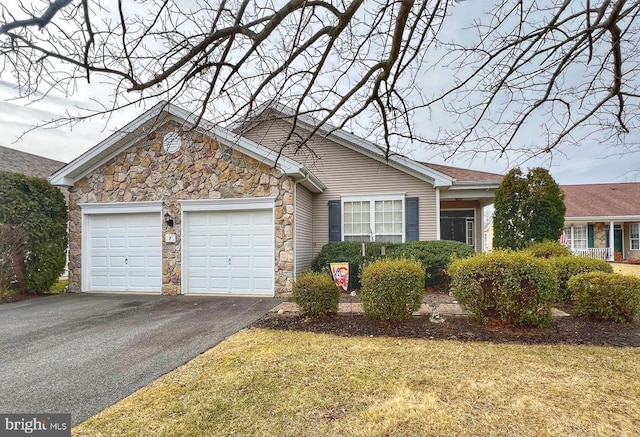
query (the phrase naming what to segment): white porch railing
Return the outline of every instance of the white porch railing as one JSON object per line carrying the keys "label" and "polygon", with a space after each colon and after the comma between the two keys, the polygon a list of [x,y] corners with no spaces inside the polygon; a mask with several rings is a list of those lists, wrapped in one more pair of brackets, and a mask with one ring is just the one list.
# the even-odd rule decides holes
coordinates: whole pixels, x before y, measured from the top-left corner
{"label": "white porch railing", "polygon": [[589,248],[585,249],[572,249],[573,254],[577,256],[588,257],[607,261],[609,258],[609,248]]}

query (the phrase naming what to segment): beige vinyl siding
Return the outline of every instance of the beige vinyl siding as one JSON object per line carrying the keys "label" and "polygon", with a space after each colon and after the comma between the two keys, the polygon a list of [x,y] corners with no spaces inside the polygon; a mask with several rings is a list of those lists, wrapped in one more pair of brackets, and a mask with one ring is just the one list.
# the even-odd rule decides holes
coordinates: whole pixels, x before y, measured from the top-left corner
{"label": "beige vinyl siding", "polygon": [[297,274],[310,267],[314,257],[313,246],[313,197],[312,193],[300,185],[296,185],[296,191],[295,214],[294,224],[295,228],[296,272]]}
{"label": "beige vinyl siding", "polygon": [[[328,200],[338,200],[345,195],[376,194],[403,194],[407,197],[419,197],[419,240],[436,240],[436,226],[435,207],[436,195],[433,186],[423,181],[318,135],[309,144],[316,156],[304,149],[295,154],[294,147],[288,147],[282,152],[287,156],[303,164],[313,172],[327,187],[324,193],[313,195],[313,250],[314,256],[328,240]],[[287,121],[275,120],[256,125],[243,134],[248,138],[274,150],[279,150],[291,126]],[[305,131],[300,132],[305,136]]]}

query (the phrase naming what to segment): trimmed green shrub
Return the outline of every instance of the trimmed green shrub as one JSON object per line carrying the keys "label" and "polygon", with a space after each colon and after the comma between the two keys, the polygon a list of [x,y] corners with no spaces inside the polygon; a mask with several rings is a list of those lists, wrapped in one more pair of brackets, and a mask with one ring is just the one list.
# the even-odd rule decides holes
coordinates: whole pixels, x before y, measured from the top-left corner
{"label": "trimmed green shrub", "polygon": [[326,273],[316,273],[308,271],[298,276],[293,287],[293,298],[303,314],[312,317],[322,317],[332,313],[333,314],[337,313],[341,292],[334,282],[330,275]]}
{"label": "trimmed green shrub", "polygon": [[404,258],[416,260],[420,262],[425,272],[425,287],[436,287],[442,289],[447,290],[448,286],[448,277],[446,269],[454,258],[466,258],[475,254],[473,247],[459,241],[436,240],[438,241],[421,241],[409,242],[393,246],[386,251],[388,257],[393,258]]}
{"label": "trimmed green shrub", "polygon": [[542,242],[535,243],[531,246],[525,249],[525,251],[535,257],[540,258],[548,258],[568,256],[572,256],[571,250],[557,241],[546,240]]}
{"label": "trimmed green shrub", "polygon": [[577,274],[568,280],[568,284],[578,316],[590,317],[603,320],[611,320],[617,322],[632,322],[634,318],[640,311],[640,278],[612,273],[596,272]]}
{"label": "trimmed green shrub", "polygon": [[19,227],[25,239],[24,255],[22,261],[14,263],[15,267],[22,271],[16,271],[17,285],[20,291],[47,292],[63,272],[66,261],[67,235],[67,211],[64,197],[60,191],[44,179],[6,172],[0,172],[0,223]]}
{"label": "trimmed green shrub", "polygon": [[[366,255],[362,257],[362,242],[332,242],[323,246],[320,252],[312,262],[311,269],[316,272],[326,272],[330,271],[330,263],[335,262],[349,262],[349,275],[350,279],[349,290],[360,289],[360,271],[362,266],[367,263],[373,261],[382,257],[381,252],[382,243],[373,242],[365,243],[365,251]],[[394,246],[392,243],[384,243],[385,248],[388,249]]]}
{"label": "trimmed green shrub", "polygon": [[364,266],[362,273],[362,287],[360,292],[365,316],[370,318],[388,321],[402,321],[408,319],[420,306],[424,292],[424,272],[420,263],[416,261],[404,259],[381,259]]}
{"label": "trimmed green shrub", "polygon": [[453,261],[448,270],[454,295],[463,307],[470,311],[475,319],[483,324],[492,319],[513,326],[544,326],[551,321],[551,306],[554,301],[557,288],[557,280],[554,272],[548,263],[523,252],[495,251],[491,253]]}
{"label": "trimmed green shrub", "polygon": [[608,262],[591,258],[571,256],[551,258],[547,260],[556,272],[558,280],[558,302],[562,302],[566,303],[571,301],[571,294],[568,289],[567,284],[570,278],[578,274],[599,271],[607,273],[613,273],[613,269]]}

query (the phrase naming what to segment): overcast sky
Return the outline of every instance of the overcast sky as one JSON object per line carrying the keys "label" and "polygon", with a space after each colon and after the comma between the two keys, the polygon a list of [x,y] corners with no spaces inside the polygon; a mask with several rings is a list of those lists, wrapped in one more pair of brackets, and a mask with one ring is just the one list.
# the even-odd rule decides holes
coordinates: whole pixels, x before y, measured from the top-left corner
{"label": "overcast sky", "polygon": [[[90,99],[94,97],[108,103],[108,89],[100,84],[81,84],[72,96],[52,95],[40,100],[30,102],[23,99],[16,99],[18,93],[13,84],[13,78],[5,71],[0,73],[0,145],[62,161],[69,162],[139,115],[154,102],[149,102],[147,108],[139,107],[122,110],[108,119],[92,119],[71,127],[39,128],[25,134],[36,125],[55,119],[79,106],[91,106]],[[446,162],[438,150],[432,150],[417,144],[410,149],[402,149],[415,159],[497,173],[505,173],[511,168],[519,164],[523,168],[541,166],[549,169],[556,180],[562,184],[597,183],[640,181],[640,152],[623,154],[605,144],[590,143],[586,141],[578,147],[563,147],[543,157],[523,162],[516,155],[510,154],[496,160],[480,155],[471,160],[469,156],[455,156]],[[438,129],[448,122],[445,114],[433,114],[430,119],[416,124]],[[468,15],[473,16],[473,10],[464,10]],[[482,5],[482,2],[470,2],[471,5]],[[533,126],[530,135],[536,135]],[[638,132],[629,134],[638,137]],[[190,111],[197,108],[183,108]]]}

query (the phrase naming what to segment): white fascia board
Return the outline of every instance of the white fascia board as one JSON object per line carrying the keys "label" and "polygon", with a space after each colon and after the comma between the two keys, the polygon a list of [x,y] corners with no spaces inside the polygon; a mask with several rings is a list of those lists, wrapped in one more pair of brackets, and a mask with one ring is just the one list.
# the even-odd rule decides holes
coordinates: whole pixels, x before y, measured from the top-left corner
{"label": "white fascia board", "polygon": [[[52,175],[49,179],[53,185],[63,185],[67,186],[72,179],[73,183],[89,172],[84,171],[86,166],[115,144],[133,132],[145,123],[161,113],[163,108],[167,106],[167,103],[161,102],[126,125],[75,159]],[[82,176],[76,176],[79,171]]]}
{"label": "white fascia board", "polygon": [[486,199],[491,199],[495,198],[495,189],[486,188],[487,187],[472,189],[470,188],[453,190],[450,188],[447,190],[440,190],[440,198],[443,200],[447,200],[459,198]]}
{"label": "white fascia board", "polygon": [[594,216],[572,217],[565,217],[565,223],[574,222],[609,222],[613,221],[624,222],[640,222],[640,215],[627,215],[625,216]]}
{"label": "white fascia board", "polygon": [[[62,186],[71,186],[78,180],[117,155],[125,148],[129,147],[141,139],[142,134],[137,135],[126,143],[115,149],[110,151],[117,143],[153,118],[164,112],[175,117],[174,121],[194,126],[198,118],[192,113],[169,103],[161,102],[83,154],[54,174],[49,179],[53,185]],[[235,148],[242,153],[272,167],[277,165],[284,174],[291,176],[305,178],[309,172],[302,165],[291,159],[284,156],[277,157],[275,152],[228,130],[221,128],[206,120],[201,120],[197,130],[201,133],[214,137],[229,147]],[[324,190],[324,185],[313,175],[315,189]]]}
{"label": "white fascia board", "polygon": [[[318,132],[327,138],[339,144],[401,171],[431,184],[435,187],[447,187],[453,184],[454,179],[440,172],[422,165],[409,158],[399,155],[392,155],[387,159],[379,148],[373,143],[365,139],[333,126],[327,123],[319,128]],[[273,109],[278,112],[282,113],[288,117],[293,117],[294,113],[290,108],[278,103],[260,105],[254,112],[256,116],[268,109]],[[309,115],[301,114],[296,118],[308,128],[315,128],[319,125],[319,121]]]}

